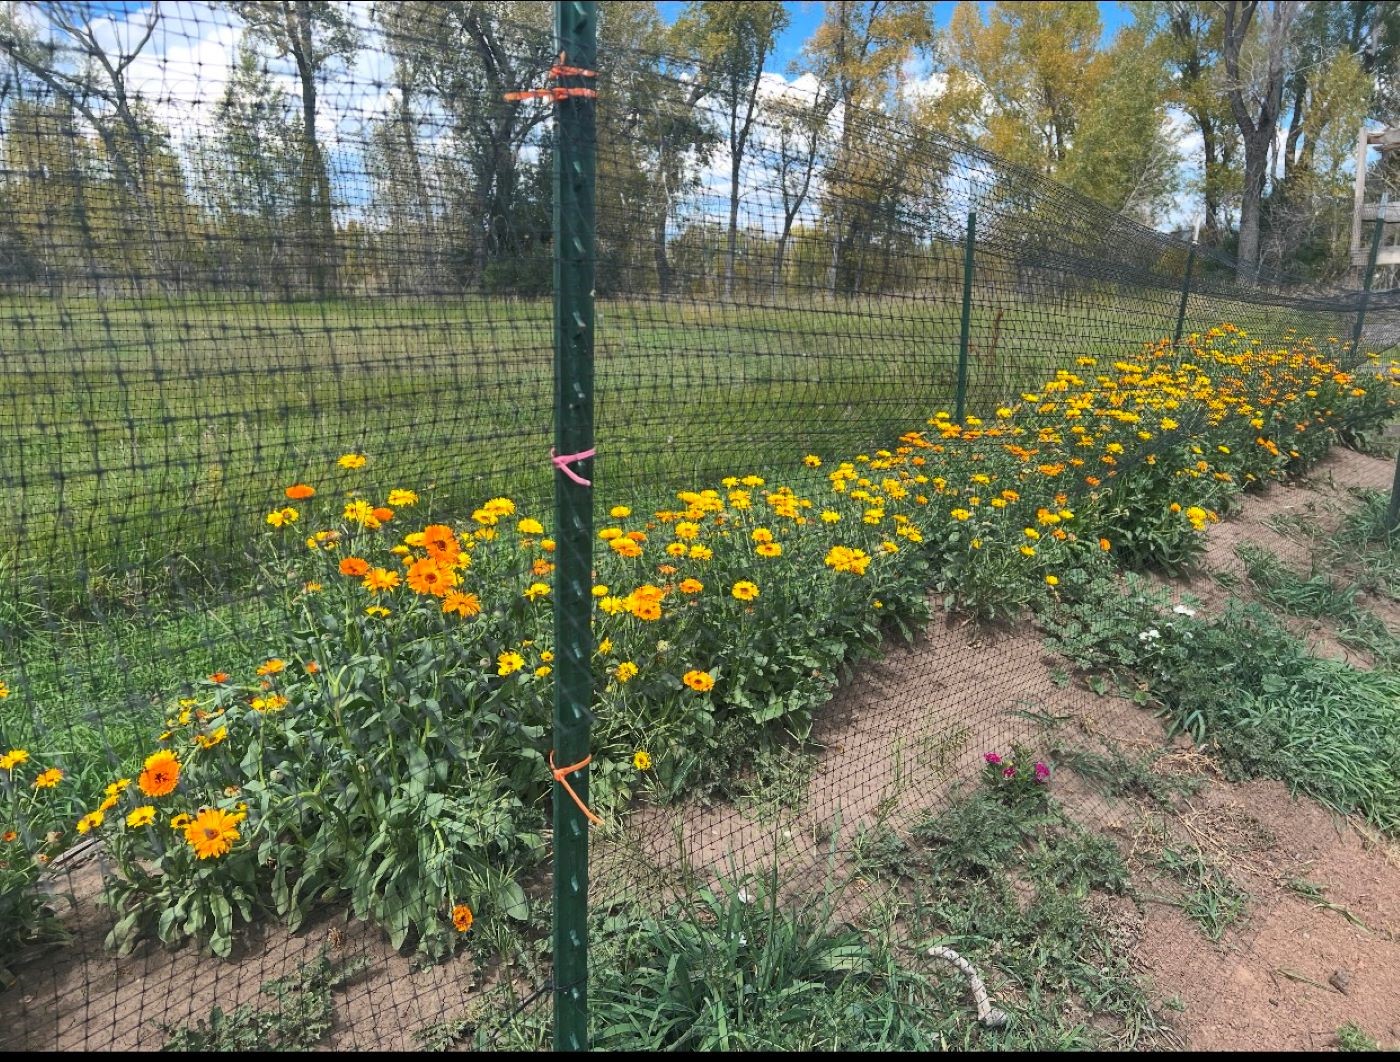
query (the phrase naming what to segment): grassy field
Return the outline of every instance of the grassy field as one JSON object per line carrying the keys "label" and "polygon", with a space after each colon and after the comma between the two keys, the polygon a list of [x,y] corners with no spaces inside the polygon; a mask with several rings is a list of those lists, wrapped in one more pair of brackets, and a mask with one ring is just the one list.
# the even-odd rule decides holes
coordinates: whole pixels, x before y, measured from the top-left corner
{"label": "grassy field", "polygon": [[[191,676],[260,656],[260,593],[250,552],[264,513],[290,482],[304,480],[331,491],[348,483],[334,458],[353,449],[370,454],[375,483],[419,489],[434,513],[462,512],[497,492],[542,505],[551,483],[546,455],[552,439],[551,305],[547,300],[370,300],[298,304],[193,297],[161,300],[13,299],[0,304],[0,495],[13,530],[0,550],[0,673],[26,692],[4,703],[0,737],[15,742],[49,730],[48,746],[128,748],[130,726],[146,727],[161,700]],[[894,440],[955,400],[960,306],[948,296],[829,301],[799,295],[779,305],[647,300],[601,303],[597,315],[596,424],[600,502],[712,482],[722,475],[790,469],[809,451],[840,458]],[[968,409],[986,414],[1084,354],[1120,359],[1171,333],[1176,293],[1123,292],[1034,304],[1003,291],[985,294],[973,317]],[[1264,337],[1295,327],[1323,336],[1350,322],[1299,319],[1283,309],[1194,301],[1186,330],[1231,320]]]}

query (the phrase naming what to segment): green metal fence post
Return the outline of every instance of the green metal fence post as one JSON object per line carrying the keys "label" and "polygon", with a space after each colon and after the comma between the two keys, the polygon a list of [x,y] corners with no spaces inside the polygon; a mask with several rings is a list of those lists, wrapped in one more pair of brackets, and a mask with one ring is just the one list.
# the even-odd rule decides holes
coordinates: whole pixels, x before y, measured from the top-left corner
{"label": "green metal fence post", "polygon": [[1184,326],[1184,322],[1191,286],[1196,249],[1196,242],[1194,238],[1189,247],[1173,340],[1173,347],[1179,347]]}
{"label": "green metal fence post", "polygon": [[976,211],[970,211],[968,215],[965,245],[960,342],[956,394],[955,421],[961,425],[965,417],[970,329],[971,301],[974,262]]}
{"label": "green metal fence post", "polygon": [[1357,318],[1352,337],[1352,358],[1358,358],[1361,339],[1383,233],[1388,203],[1388,192],[1384,192],[1379,205],[1377,220],[1373,231],[1370,249]]}
{"label": "green metal fence post", "polygon": [[[593,489],[594,276],[596,131],[595,99],[580,95],[556,100],[554,187],[554,308],[555,454],[578,456],[555,473],[556,576],[554,589],[555,685],[552,747],[557,768],[579,763],[589,756],[591,714]],[[558,780],[553,788],[554,1047],[558,1050],[587,1050],[587,942],[588,824],[582,811]],[[593,77],[576,72],[596,68],[597,4],[580,0],[555,2],[555,31],[562,65],[574,70],[557,77],[557,86],[593,89]],[[588,799],[588,771],[585,765],[566,777],[584,805]]]}

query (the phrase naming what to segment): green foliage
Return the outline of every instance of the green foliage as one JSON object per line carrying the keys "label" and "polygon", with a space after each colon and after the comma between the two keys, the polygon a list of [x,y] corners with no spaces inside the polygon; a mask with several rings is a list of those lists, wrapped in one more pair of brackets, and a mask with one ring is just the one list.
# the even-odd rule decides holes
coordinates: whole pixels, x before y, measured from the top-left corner
{"label": "green foliage", "polygon": [[1377,1051],[1381,1049],[1377,1040],[1365,1031],[1361,1026],[1354,1022],[1348,1022],[1337,1029],[1338,1042],[1339,1051]]}
{"label": "green foliage", "polygon": [[262,993],[276,1002],[273,1009],[259,1009],[255,1004],[244,1004],[229,1012],[213,1006],[207,1021],[201,1019],[194,1027],[174,1028],[162,1025],[167,1037],[163,1050],[223,1052],[248,1051],[307,1051],[321,1044],[331,1030],[334,1016],[333,990],[342,986],[367,966],[367,960],[360,958],[332,962],[324,947],[319,956],[294,974],[265,982],[261,987]]}
{"label": "green foliage", "polygon": [[1162,755],[1162,751],[1148,752],[1134,759],[1127,756],[1116,745],[1109,745],[1104,752],[1078,748],[1057,748],[1053,754],[1058,767],[1070,769],[1104,795],[1113,798],[1132,796],[1144,798],[1164,809],[1174,807],[1177,797],[1194,793],[1200,787],[1200,780],[1192,777],[1166,776],[1153,771],[1152,766]]}
{"label": "green foliage", "polygon": [[1106,579],[1093,585],[1075,602],[1063,602],[1046,613],[1050,645],[1088,673],[1133,676],[1145,684],[1146,694],[1168,719],[1171,732],[1186,731],[1197,743],[1212,742],[1229,774],[1235,777],[1273,776],[1341,812],[1357,812],[1386,831],[1400,830],[1400,720],[1392,708],[1400,698],[1400,676],[1387,670],[1361,671],[1312,656],[1264,610],[1232,604],[1220,618],[1199,618],[1189,605],[1172,605],[1170,595],[1129,574],[1124,585]]}
{"label": "green foliage", "polygon": [[1178,880],[1187,889],[1180,903],[1185,914],[1195,922],[1208,939],[1218,943],[1226,930],[1244,919],[1249,896],[1215,863],[1206,859],[1199,851],[1184,853],[1168,846],[1159,853],[1157,865]]}

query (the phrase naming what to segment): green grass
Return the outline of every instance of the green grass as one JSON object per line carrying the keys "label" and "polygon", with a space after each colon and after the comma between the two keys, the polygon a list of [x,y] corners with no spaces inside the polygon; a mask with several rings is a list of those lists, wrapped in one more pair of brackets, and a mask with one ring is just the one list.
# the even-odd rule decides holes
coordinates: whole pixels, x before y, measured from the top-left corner
{"label": "green grass", "polygon": [[1205,936],[1213,942],[1220,942],[1226,930],[1244,921],[1249,897],[1221,868],[1198,851],[1183,852],[1169,846],[1159,853],[1157,866],[1177,880],[1185,888],[1182,897],[1177,902],[1186,916],[1195,922]]}
{"label": "green grass", "polygon": [[[1088,673],[1132,674],[1145,683],[1152,703],[1167,717],[1170,731],[1186,731],[1196,742],[1213,744],[1225,771],[1232,777],[1272,777],[1342,813],[1357,812],[1386,832],[1400,832],[1400,673],[1382,666],[1368,672],[1313,656],[1264,609],[1234,605],[1217,617],[1187,617],[1174,613],[1170,594],[1130,575],[1125,587],[1108,579],[1094,582],[1075,600],[1056,605],[1045,618],[1051,645]],[[1149,629],[1157,629],[1160,637],[1143,641],[1138,635]]]}

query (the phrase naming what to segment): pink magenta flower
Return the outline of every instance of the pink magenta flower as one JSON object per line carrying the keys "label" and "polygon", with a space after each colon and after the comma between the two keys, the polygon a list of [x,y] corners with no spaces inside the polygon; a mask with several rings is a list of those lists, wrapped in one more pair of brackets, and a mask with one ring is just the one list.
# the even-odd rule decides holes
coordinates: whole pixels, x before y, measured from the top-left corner
{"label": "pink magenta flower", "polygon": [[1050,773],[1048,767],[1042,762],[1036,762],[1034,765],[1034,771],[1035,777],[1038,782],[1045,782],[1048,778]]}
{"label": "pink magenta flower", "polygon": [[1002,773],[1004,778],[1010,779],[1014,777],[1016,772],[1014,766],[1007,766]]}
{"label": "pink magenta flower", "polygon": [[990,765],[999,765],[1002,761],[1000,756],[994,752],[989,752],[984,755],[985,762]]}

